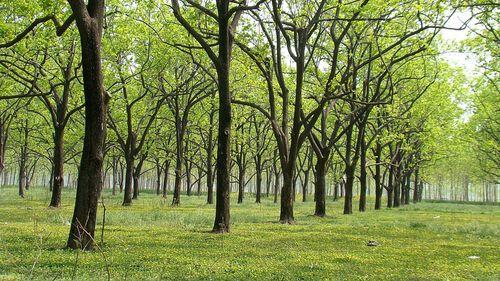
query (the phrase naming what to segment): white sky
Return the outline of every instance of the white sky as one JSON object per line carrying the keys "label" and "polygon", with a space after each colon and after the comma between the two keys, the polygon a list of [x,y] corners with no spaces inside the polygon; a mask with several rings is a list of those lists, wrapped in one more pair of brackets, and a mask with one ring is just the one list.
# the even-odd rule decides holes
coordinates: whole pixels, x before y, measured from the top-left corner
{"label": "white sky", "polygon": [[[477,67],[478,63],[476,59],[473,55],[458,51],[458,45],[462,40],[466,39],[469,34],[469,29],[459,30],[453,30],[445,29],[441,31],[441,36],[446,42],[445,46],[441,46],[442,57],[449,62],[452,66],[459,67],[463,69],[466,76],[470,78],[478,74],[478,69]],[[449,27],[457,28],[463,25],[464,21],[465,21],[470,17],[470,13],[455,13],[449,21],[447,25]]]}

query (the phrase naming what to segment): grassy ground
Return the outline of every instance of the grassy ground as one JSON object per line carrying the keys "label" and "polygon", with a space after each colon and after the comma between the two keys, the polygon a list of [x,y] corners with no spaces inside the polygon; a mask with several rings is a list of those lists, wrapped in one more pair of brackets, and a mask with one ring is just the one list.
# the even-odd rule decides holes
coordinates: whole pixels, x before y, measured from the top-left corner
{"label": "grassy ground", "polygon": [[[25,199],[19,199],[14,188],[0,188],[0,280],[62,280],[66,279],[89,280],[100,280],[110,278],[116,280],[158,279],[175,280],[460,280],[500,280],[500,206],[441,203],[424,203],[391,210],[372,211],[372,204],[369,211],[348,216],[341,215],[341,202],[327,202],[327,212],[331,215],[323,219],[310,216],[314,209],[314,202],[297,202],[295,206],[296,225],[282,225],[277,222],[279,207],[266,199],[258,206],[249,195],[243,205],[232,204],[232,233],[223,235],[210,234],[214,212],[213,206],[204,205],[205,197],[181,197],[181,207],[170,207],[168,203],[155,195],[143,193],[132,207],[121,207],[121,195],[104,194],[107,214],[102,251],[85,253],[63,249],[69,229],[74,191],[64,190],[63,207],[59,210],[46,208],[51,198],[47,190],[31,189]],[[368,240],[376,240],[381,246],[370,247],[366,245]],[[96,239],[101,240],[100,229]],[[471,260],[470,256],[480,256]]]}

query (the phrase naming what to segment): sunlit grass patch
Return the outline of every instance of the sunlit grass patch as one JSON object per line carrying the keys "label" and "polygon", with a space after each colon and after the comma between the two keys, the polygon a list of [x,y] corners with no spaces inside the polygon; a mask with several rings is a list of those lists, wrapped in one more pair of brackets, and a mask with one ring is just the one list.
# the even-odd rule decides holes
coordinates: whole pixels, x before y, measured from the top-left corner
{"label": "sunlit grass patch", "polygon": [[[500,280],[500,259],[498,253],[500,238],[500,209],[498,205],[479,205],[424,202],[420,204],[401,207],[402,211],[385,209],[375,212],[371,201],[366,213],[357,213],[347,216],[341,214],[342,202],[327,201],[327,218],[312,217],[314,202],[295,202],[296,225],[285,225],[278,223],[279,205],[273,203],[271,198],[263,198],[262,204],[255,204],[249,195],[241,205],[232,200],[232,233],[223,235],[209,234],[213,223],[214,206],[205,204],[205,197],[183,196],[179,207],[170,206],[170,196],[165,200],[151,193],[144,192],[130,207],[121,207],[121,195],[112,196],[107,192],[103,195],[107,210],[103,241],[99,249],[91,253],[81,253],[63,249],[67,238],[72,210],[74,190],[63,190],[63,205],[61,209],[48,209],[49,198],[46,190],[36,188],[29,191],[27,200],[18,198],[14,188],[1,188],[0,193],[0,280],[72,280],[106,280],[109,274],[112,280],[160,279],[175,280],[444,280]],[[101,243],[102,211],[100,206],[96,236],[97,242]],[[366,246],[369,240],[377,241],[378,246],[372,247]]]}

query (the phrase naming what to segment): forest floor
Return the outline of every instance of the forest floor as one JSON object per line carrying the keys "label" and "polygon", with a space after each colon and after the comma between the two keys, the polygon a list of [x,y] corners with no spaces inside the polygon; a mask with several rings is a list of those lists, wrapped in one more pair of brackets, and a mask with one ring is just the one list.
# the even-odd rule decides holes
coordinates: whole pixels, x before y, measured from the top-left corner
{"label": "forest floor", "polygon": [[[107,211],[103,244],[99,250],[89,253],[63,249],[67,238],[73,207],[74,190],[63,189],[63,206],[59,209],[49,209],[50,194],[47,189],[35,188],[27,192],[26,199],[18,198],[16,188],[0,188],[0,280],[69,280],[105,280],[109,277],[114,280],[378,280],[500,280],[500,205],[486,205],[443,203],[421,203],[396,209],[375,211],[370,201],[369,211],[346,216],[341,214],[342,202],[327,201],[327,218],[312,217],[314,202],[295,202],[296,225],[284,225],[277,223],[280,207],[265,197],[262,204],[255,204],[251,195],[246,196],[244,204],[231,203],[232,233],[222,235],[209,233],[213,222],[214,206],[205,204],[205,196],[183,196],[179,207],[170,207],[171,194],[166,201],[155,195],[143,192],[131,207],[121,207],[121,194],[114,196],[107,190],[103,196]],[[100,206],[99,223],[96,239],[101,242],[102,210]],[[367,247],[368,240],[376,240],[380,246]]]}

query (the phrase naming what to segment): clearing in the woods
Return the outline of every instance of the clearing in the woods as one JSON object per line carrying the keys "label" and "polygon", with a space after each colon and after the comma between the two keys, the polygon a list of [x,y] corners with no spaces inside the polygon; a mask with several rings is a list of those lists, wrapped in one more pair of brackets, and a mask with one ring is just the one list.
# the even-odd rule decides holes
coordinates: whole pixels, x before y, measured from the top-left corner
{"label": "clearing in the woods", "polygon": [[314,212],[314,202],[296,202],[296,225],[282,225],[276,221],[280,206],[273,203],[271,198],[263,198],[262,204],[256,204],[249,194],[243,204],[232,204],[232,229],[230,234],[210,234],[215,206],[205,204],[205,196],[183,197],[181,206],[170,207],[171,193],[166,201],[156,195],[143,192],[132,208],[121,207],[122,196],[113,196],[106,190],[103,195],[106,212],[104,237],[101,237],[103,208],[99,207],[96,241],[99,246],[94,252],[82,252],[63,249],[73,208],[74,191],[65,190],[62,209],[47,208],[51,197],[48,189],[32,188],[24,199],[17,197],[17,188],[0,188],[0,280],[66,280],[70,279],[87,280],[126,279],[163,280],[369,280],[500,280],[500,206],[457,203],[424,202],[417,205],[374,211],[371,201],[365,214],[342,215],[342,201],[327,200],[327,218],[318,218],[310,215]]}

